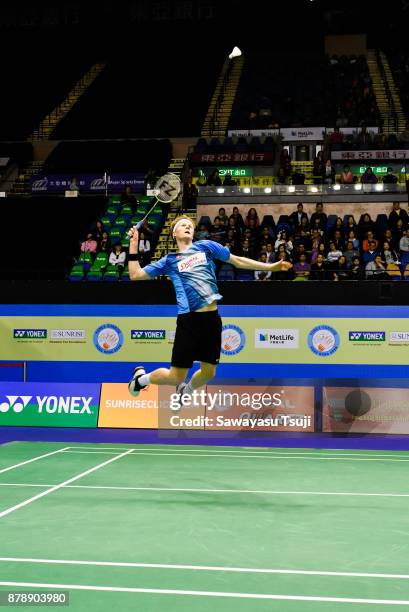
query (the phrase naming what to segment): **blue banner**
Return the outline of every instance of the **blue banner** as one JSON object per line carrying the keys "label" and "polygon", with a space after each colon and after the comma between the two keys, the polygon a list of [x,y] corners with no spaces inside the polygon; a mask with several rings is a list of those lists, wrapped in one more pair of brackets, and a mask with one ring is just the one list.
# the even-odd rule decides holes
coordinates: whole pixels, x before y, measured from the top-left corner
{"label": "blue banner", "polygon": [[131,186],[135,192],[139,192],[143,191],[144,185],[144,173],[114,173],[106,176],[97,174],[80,174],[75,176],[64,174],[58,174],[36,175],[30,179],[29,184],[32,193],[58,193],[62,194],[67,190],[79,189],[79,193],[105,193],[107,187],[108,193],[118,193],[124,190],[127,185]]}

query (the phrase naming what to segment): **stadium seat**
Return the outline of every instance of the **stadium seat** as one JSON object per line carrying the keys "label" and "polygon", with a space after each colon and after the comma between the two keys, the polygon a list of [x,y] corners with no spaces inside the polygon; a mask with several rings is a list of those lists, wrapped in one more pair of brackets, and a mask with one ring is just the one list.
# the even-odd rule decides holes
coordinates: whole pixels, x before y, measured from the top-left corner
{"label": "stadium seat", "polygon": [[407,263],[406,264],[403,273],[403,278],[405,281],[409,281],[409,262]]}
{"label": "stadium seat", "polygon": [[378,237],[379,237],[383,236],[385,232],[388,227],[388,218],[386,214],[378,214],[376,218],[376,232]]}
{"label": "stadium seat", "polygon": [[208,229],[210,229],[212,225],[212,223],[210,217],[206,215],[202,215],[200,218],[198,225],[204,224]]}
{"label": "stadium seat", "polygon": [[329,215],[328,216],[326,230],[327,232],[331,230],[335,225],[337,219],[337,215],[331,214]]}
{"label": "stadium seat", "polygon": [[272,215],[264,215],[263,218],[261,225],[261,228],[266,227],[274,229],[275,228],[275,224],[274,219]]}
{"label": "stadium seat", "polygon": [[225,280],[234,280],[235,278],[235,268],[231,264],[225,263],[221,266],[218,276],[218,280],[224,281]]}
{"label": "stadium seat", "polygon": [[93,260],[91,253],[88,251],[81,253],[78,262],[83,265],[84,269],[87,270],[92,266]]}
{"label": "stadium seat", "polygon": [[119,278],[119,274],[117,266],[113,265],[108,265],[103,277],[104,282],[105,281],[117,281]]}
{"label": "stadium seat", "polygon": [[406,268],[409,263],[409,252],[402,252],[401,255],[401,268],[403,272],[406,271]]}
{"label": "stadium seat", "polygon": [[72,281],[82,281],[84,278],[84,266],[81,264],[76,263],[78,264],[74,264],[69,274],[69,280]]}
{"label": "stadium seat", "polygon": [[98,252],[94,261],[94,267],[101,269],[107,266],[108,262],[108,253],[104,252]]}
{"label": "stadium seat", "polygon": [[92,281],[100,281],[102,278],[102,272],[100,267],[94,265],[89,269],[87,276],[87,280]]}
{"label": "stadium seat", "polygon": [[128,282],[130,281],[129,272],[128,266],[126,266],[123,271],[120,277],[120,280],[123,281]]}
{"label": "stadium seat", "polygon": [[254,272],[250,270],[238,270],[236,274],[236,280],[243,281],[255,280],[254,279]]}
{"label": "stadium seat", "polygon": [[403,279],[402,278],[401,271],[398,264],[394,263],[388,263],[386,269],[387,273],[390,278],[395,281]]}

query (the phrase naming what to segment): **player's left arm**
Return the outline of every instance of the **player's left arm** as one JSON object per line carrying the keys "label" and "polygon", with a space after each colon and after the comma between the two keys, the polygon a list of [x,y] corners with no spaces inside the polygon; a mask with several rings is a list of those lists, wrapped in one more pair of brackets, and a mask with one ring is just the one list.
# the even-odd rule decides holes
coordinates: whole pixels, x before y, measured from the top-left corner
{"label": "player's left arm", "polygon": [[252,270],[280,271],[286,271],[293,267],[290,262],[283,260],[279,260],[278,262],[270,263],[265,263],[261,262],[248,258],[231,254],[228,262],[237,268],[241,269]]}

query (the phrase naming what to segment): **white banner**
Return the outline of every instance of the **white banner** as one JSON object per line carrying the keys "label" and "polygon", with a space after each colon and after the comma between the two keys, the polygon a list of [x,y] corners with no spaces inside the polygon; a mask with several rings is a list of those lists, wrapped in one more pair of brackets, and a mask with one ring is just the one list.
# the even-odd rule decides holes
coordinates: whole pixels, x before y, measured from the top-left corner
{"label": "white banner", "polygon": [[377,160],[381,161],[394,160],[404,160],[409,159],[409,150],[333,150],[331,153],[331,159],[334,160],[351,161],[358,160]]}
{"label": "white banner", "polygon": [[[358,133],[362,128],[358,127],[342,127],[339,131],[345,135],[353,135]],[[379,127],[375,126],[373,127],[366,127],[366,132],[372,134],[378,134],[379,132]],[[335,128],[329,127],[325,129],[327,133],[329,134],[333,133]]]}
{"label": "white banner", "polygon": [[241,137],[256,136],[260,137],[269,136],[278,136],[280,129],[250,130],[242,130],[236,129],[234,130],[228,130],[228,137]]}
{"label": "white banner", "polygon": [[6,167],[10,160],[10,157],[0,157],[0,167]]}
{"label": "white banner", "polygon": [[284,141],[288,142],[295,141],[322,141],[324,137],[325,133],[325,127],[309,127],[305,128],[301,127],[302,128],[280,128],[280,134]]}

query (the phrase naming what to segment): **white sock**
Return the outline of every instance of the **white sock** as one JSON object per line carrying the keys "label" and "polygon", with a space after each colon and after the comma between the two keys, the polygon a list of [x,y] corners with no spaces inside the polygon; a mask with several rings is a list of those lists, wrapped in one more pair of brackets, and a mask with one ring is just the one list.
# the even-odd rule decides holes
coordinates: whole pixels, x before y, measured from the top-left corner
{"label": "white sock", "polygon": [[138,381],[141,386],[145,386],[150,384],[150,373],[146,373],[148,374],[144,374],[139,377]]}
{"label": "white sock", "polygon": [[185,394],[191,395],[192,394],[194,390],[192,386],[191,385],[191,381],[189,381],[186,385],[183,392]]}

